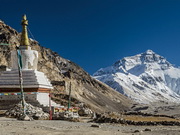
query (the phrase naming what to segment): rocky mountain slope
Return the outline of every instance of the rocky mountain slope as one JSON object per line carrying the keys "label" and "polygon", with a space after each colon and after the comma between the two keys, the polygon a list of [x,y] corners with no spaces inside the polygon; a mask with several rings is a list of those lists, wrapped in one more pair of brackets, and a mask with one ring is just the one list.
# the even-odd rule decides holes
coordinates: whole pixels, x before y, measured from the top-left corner
{"label": "rocky mountain slope", "polygon": [[147,50],[146,52],[134,56],[128,57],[126,57],[116,62],[111,66],[104,68],[99,69],[94,75],[95,78],[105,83],[111,87],[115,89],[121,93],[134,100],[141,103],[146,103],[162,101],[163,102],[175,102],[180,103],[180,69],[178,68],[173,67],[173,65],[168,62],[165,58],[155,53],[151,50]]}
{"label": "rocky mountain slope", "polygon": [[[38,70],[44,72],[52,83],[54,87],[52,94],[54,100],[59,103],[64,104],[64,102],[67,102],[65,98],[66,98],[69,90],[69,85],[71,81],[72,85],[72,95],[73,101],[77,103],[82,102],[89,106],[92,110],[101,112],[110,111],[121,111],[128,110],[132,103],[128,98],[117,92],[105,84],[100,82],[93,78],[79,66],[69,60],[62,58],[59,54],[41,46],[39,44],[37,41],[31,39],[30,41],[32,49],[39,51]],[[4,70],[5,67],[10,67],[10,51],[14,49],[16,45],[19,45],[19,40],[20,34],[15,30],[0,20],[0,43],[9,43],[9,46],[6,45],[0,46],[0,70]]]}

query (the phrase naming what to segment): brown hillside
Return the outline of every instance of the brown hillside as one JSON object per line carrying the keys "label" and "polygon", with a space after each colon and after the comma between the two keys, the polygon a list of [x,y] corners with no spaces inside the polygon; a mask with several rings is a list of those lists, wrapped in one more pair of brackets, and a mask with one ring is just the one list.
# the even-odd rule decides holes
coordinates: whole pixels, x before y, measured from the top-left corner
{"label": "brown hillside", "polygon": [[[98,81],[93,78],[79,66],[71,61],[63,58],[58,54],[54,52],[49,49],[40,46],[38,42],[34,40],[30,40],[32,49],[37,50],[39,54],[38,70],[44,72],[50,80],[54,87],[53,94],[53,99],[57,102],[64,104],[67,101],[62,99],[67,97],[70,81],[72,84],[72,96],[75,102],[83,102],[90,107],[95,111],[101,112],[110,111],[117,111],[117,112],[121,111],[128,110],[132,103],[129,99],[122,95],[103,83]],[[0,46],[0,60],[1,70],[5,66],[10,67],[10,51],[14,49],[15,45],[19,45],[19,33],[15,30],[9,26],[0,21],[0,42],[7,43],[11,43],[11,46]]]}

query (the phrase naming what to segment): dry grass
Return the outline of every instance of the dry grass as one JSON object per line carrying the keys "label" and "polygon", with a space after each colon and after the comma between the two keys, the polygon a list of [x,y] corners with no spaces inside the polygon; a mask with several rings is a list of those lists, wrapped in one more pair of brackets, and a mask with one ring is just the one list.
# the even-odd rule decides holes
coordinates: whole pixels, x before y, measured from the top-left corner
{"label": "dry grass", "polygon": [[124,115],[123,118],[127,120],[137,121],[135,122],[140,121],[153,121],[157,122],[162,121],[179,121],[180,123],[180,120],[175,119],[166,117],[160,117],[146,116],[147,117],[143,116],[131,115]]}

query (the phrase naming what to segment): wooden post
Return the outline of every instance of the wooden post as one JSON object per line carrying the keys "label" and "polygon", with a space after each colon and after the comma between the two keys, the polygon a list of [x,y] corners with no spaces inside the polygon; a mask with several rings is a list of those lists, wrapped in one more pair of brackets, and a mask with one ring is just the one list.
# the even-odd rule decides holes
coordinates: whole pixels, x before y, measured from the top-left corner
{"label": "wooden post", "polygon": [[52,120],[52,114],[51,101],[51,90],[49,93],[49,120]]}
{"label": "wooden post", "polygon": [[17,57],[18,63],[19,77],[20,86],[21,94],[21,99],[23,110],[24,115],[26,115],[25,102],[24,93],[23,88],[23,84],[22,71],[22,61],[20,51],[18,48],[19,47],[16,47],[17,51]]}
{"label": "wooden post", "polygon": [[68,106],[68,111],[69,111],[71,104],[71,81],[70,83],[69,89],[69,93]]}

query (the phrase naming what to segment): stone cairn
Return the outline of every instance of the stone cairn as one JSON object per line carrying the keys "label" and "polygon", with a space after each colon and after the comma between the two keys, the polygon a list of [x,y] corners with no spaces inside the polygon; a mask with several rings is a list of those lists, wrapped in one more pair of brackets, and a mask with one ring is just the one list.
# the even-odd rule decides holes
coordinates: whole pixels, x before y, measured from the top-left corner
{"label": "stone cairn", "polygon": [[44,112],[42,109],[42,108],[32,106],[31,104],[26,103],[26,111],[25,109],[26,115],[24,115],[23,110],[22,103],[20,102],[17,104],[12,108],[7,111],[6,111],[5,115],[8,117],[18,118],[16,119],[21,120],[25,120],[29,121],[34,119],[35,120],[48,120],[49,118],[49,114]]}

